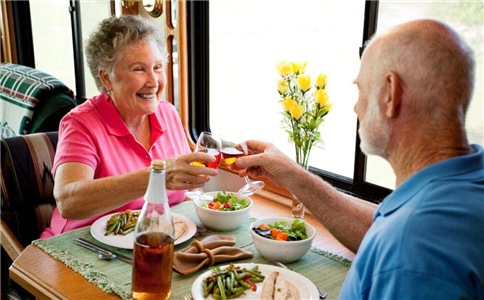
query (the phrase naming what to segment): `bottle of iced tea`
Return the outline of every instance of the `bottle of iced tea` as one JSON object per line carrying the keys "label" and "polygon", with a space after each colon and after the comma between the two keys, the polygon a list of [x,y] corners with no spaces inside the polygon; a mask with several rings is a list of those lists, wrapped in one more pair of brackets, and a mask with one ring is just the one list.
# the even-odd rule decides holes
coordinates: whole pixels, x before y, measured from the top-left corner
{"label": "bottle of iced tea", "polygon": [[154,160],[151,164],[151,172],[148,187],[144,197],[145,203],[138,218],[134,233],[134,260],[132,278],[132,298],[145,300],[150,299],[164,300],[169,298],[171,293],[171,284],[173,260],[174,242],[174,226],[166,192],[165,182],[166,166],[164,161],[160,160]]}

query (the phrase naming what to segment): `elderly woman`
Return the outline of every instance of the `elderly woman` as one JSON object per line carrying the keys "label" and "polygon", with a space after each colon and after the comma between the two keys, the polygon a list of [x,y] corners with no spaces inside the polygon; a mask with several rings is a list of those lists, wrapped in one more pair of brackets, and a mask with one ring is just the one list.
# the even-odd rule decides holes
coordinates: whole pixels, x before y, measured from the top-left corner
{"label": "elderly woman", "polygon": [[162,159],[167,161],[166,182],[170,206],[184,201],[184,190],[203,187],[211,176],[217,175],[217,170],[191,165],[193,161],[213,161],[215,157],[202,153],[191,153],[179,116],[173,105],[161,99],[166,80],[165,67],[167,53],[163,38],[159,31],[146,20],[138,16],[123,16],[104,20],[87,42],[86,53],[88,64],[101,94],[90,99],[67,114],[60,123],[59,140],[52,172],[55,177],[54,195],[57,203],[50,226],[42,233],[41,238],[47,238],[69,230],[92,224],[98,218],[107,214],[128,209],[141,209],[149,178],[149,167],[152,159]]}

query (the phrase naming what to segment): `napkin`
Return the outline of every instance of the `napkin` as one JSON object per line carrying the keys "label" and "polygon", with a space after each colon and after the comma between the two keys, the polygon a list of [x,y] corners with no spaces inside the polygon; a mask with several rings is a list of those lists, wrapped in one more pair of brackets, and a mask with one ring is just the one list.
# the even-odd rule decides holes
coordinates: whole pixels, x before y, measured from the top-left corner
{"label": "napkin", "polygon": [[234,235],[213,235],[207,237],[201,241],[196,240],[188,247],[179,251],[175,252],[174,257],[173,268],[178,272],[184,275],[188,275],[192,274],[201,268],[205,266],[209,267],[222,262],[244,259],[253,257],[252,251],[247,251],[234,247],[236,239]]}

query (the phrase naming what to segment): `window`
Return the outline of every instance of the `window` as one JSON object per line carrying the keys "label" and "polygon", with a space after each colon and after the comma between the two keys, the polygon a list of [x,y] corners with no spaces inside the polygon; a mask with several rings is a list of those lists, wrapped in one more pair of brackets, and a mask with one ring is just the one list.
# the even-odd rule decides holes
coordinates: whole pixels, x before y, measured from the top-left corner
{"label": "window", "polygon": [[[209,6],[208,2],[192,1],[193,9],[189,10],[189,37],[192,61],[190,65],[192,112],[190,122],[194,134],[208,128],[215,132],[219,132],[234,128],[250,134],[250,138],[268,140],[274,143],[290,157],[294,157],[293,144],[288,143],[287,133],[281,129],[282,109],[276,89],[276,82],[279,77],[276,71],[276,62],[283,60],[297,60],[308,61],[307,73],[314,77],[320,72],[328,73],[328,88],[334,107],[321,130],[325,143],[325,149],[313,149],[309,162],[311,171],[315,172],[341,190],[375,202],[384,198],[391,190],[365,182],[365,158],[357,145],[357,119],[353,109],[357,99],[357,88],[352,83],[359,70],[359,54],[362,43],[374,32],[378,1],[368,1],[349,5],[335,1],[323,1],[303,0],[294,5],[293,1],[260,1],[256,3],[211,1]],[[199,118],[205,109],[209,114],[209,121]],[[208,89],[202,82],[210,82]]]}
{"label": "window", "polygon": [[328,82],[327,86],[333,108],[320,129],[325,145],[324,149],[313,148],[309,162],[311,166],[347,177],[352,179],[354,171],[354,160],[356,117],[353,108],[358,96],[357,88],[352,83],[359,70],[359,48],[362,42],[365,2],[361,1],[348,6],[347,2],[303,0],[296,2],[288,0],[274,1],[261,0],[256,3],[243,1],[210,1],[210,60],[210,128],[215,132],[222,132],[231,128],[246,133],[249,138],[270,141],[290,157],[295,157],[294,144],[288,142],[288,135],[281,127],[282,109],[276,83],[279,78],[276,68],[277,62],[284,60],[309,62],[305,71],[314,79],[321,72],[328,74]]}
{"label": "window", "polygon": [[[388,163],[377,157],[365,157],[358,148],[356,118],[353,107],[357,99],[357,89],[350,83],[357,75],[359,67],[358,51],[363,40],[370,36],[378,29],[383,30],[393,25],[417,18],[434,18],[443,20],[459,30],[475,49],[477,60],[477,73],[475,95],[468,114],[467,125],[470,142],[483,144],[482,63],[482,18],[483,2],[456,2],[366,1],[361,3],[353,2],[301,0],[296,4],[292,1],[261,1],[255,2],[211,1],[205,4],[196,4],[203,8],[189,10],[193,24],[188,33],[194,43],[190,46],[191,68],[191,97],[196,109],[192,109],[191,124],[194,133],[208,128],[215,132],[221,132],[233,128],[249,133],[249,137],[273,142],[290,157],[294,157],[293,145],[287,142],[287,134],[280,128],[281,110],[276,89],[276,62],[283,60],[297,60],[308,61],[307,73],[313,76],[320,72],[328,73],[328,90],[334,106],[321,131],[326,143],[325,149],[312,150],[310,161],[311,170],[340,188],[367,199],[383,199],[395,186],[395,177]],[[201,120],[197,113],[204,115],[204,108],[209,114],[209,120]],[[209,82],[208,88],[199,82],[204,80]]]}
{"label": "window", "polygon": [[35,68],[56,77],[68,87],[75,92],[76,87],[75,76],[72,38],[71,21],[68,8],[70,4],[66,1],[30,1],[30,10],[35,63]]}
{"label": "window", "polygon": [[88,99],[99,94],[97,87],[88,67],[84,52],[86,42],[90,36],[91,32],[95,30],[101,21],[110,16],[110,0],[98,0],[96,1],[85,1],[81,2],[81,13],[82,35],[82,41],[83,43],[82,48],[82,53],[84,57],[84,74],[85,82],[86,98]]}

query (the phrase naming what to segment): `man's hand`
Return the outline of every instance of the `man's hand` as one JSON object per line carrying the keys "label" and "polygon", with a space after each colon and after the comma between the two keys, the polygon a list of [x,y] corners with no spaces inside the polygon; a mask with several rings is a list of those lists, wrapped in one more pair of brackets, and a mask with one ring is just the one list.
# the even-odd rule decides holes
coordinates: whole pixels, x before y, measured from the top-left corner
{"label": "man's hand", "polygon": [[301,168],[294,161],[285,155],[278,149],[273,144],[254,140],[245,141],[250,150],[251,155],[238,158],[236,162],[237,167],[242,168],[247,168],[250,174],[255,177],[263,176],[278,185],[284,186],[286,181],[292,176],[294,170]]}

